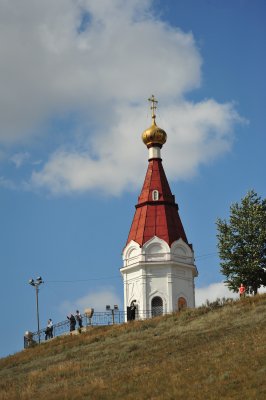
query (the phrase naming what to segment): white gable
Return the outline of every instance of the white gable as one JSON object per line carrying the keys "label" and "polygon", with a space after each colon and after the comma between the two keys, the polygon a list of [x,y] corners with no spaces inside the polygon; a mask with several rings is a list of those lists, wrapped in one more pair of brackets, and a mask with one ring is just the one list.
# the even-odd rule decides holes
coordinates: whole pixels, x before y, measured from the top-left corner
{"label": "white gable", "polygon": [[190,247],[180,238],[180,239],[172,243],[171,248],[171,258],[173,261],[177,261],[188,264],[194,264],[194,253]]}

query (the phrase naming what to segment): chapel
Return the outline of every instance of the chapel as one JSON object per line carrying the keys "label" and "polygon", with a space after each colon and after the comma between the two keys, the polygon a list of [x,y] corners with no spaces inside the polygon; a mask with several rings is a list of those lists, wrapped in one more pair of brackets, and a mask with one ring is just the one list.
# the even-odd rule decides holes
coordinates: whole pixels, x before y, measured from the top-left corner
{"label": "chapel", "polygon": [[156,112],[158,102],[153,95],[148,99],[151,103],[152,117],[152,125],[142,133],[142,140],[148,150],[148,166],[142,189],[139,196],[127,241],[122,253],[123,265],[120,270],[123,278],[124,290],[124,309],[128,310],[127,319],[131,319],[130,306],[135,305],[134,318],[141,319],[182,310],[187,307],[191,308],[195,307],[195,293],[194,278],[198,276],[198,272],[194,262],[194,253],[192,244],[188,241],[179,213],[179,209],[171,190],[162,163],[161,150],[167,139],[167,133],[156,124]]}

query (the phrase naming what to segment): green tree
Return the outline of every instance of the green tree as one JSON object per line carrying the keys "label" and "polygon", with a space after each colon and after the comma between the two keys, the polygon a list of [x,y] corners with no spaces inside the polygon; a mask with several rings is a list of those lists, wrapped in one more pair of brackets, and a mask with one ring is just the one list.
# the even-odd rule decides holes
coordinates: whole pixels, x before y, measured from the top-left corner
{"label": "green tree", "polygon": [[218,248],[221,261],[220,265],[222,274],[227,278],[225,282],[231,290],[237,292],[241,283],[244,284],[248,292],[256,294],[260,286],[266,286],[266,199],[262,199],[252,190],[242,199],[240,204],[236,203],[232,204],[230,208],[230,215],[229,222],[219,219],[216,221],[218,232],[217,236],[218,240]]}

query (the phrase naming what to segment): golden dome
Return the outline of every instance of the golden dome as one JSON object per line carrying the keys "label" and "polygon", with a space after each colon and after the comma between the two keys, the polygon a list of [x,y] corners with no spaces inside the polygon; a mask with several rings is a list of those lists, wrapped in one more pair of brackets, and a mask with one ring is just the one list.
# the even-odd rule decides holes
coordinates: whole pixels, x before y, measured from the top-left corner
{"label": "golden dome", "polygon": [[167,135],[165,131],[156,125],[155,118],[153,118],[153,122],[151,126],[142,133],[142,139],[144,143],[148,148],[156,145],[160,147],[165,143],[167,139]]}
{"label": "golden dome", "polygon": [[149,148],[155,146],[157,146],[161,148],[164,143],[165,143],[167,139],[167,135],[165,131],[157,126],[155,120],[156,119],[155,110],[157,107],[156,105],[158,102],[155,98],[153,94],[148,100],[152,103],[151,109],[152,111],[152,124],[149,128],[144,131],[142,135],[142,139],[145,145]]}

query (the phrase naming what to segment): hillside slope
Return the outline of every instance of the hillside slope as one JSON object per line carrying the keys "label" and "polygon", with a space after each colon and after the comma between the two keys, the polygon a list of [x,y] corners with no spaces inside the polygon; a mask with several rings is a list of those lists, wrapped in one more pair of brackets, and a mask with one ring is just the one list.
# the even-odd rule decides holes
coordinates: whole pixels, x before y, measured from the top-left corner
{"label": "hillside slope", "polygon": [[91,328],[90,332],[79,335],[57,338],[48,342],[0,360],[0,399],[89,399],[156,399],[160,400],[171,399],[195,400],[200,399],[266,399],[266,348],[266,295],[260,295],[229,304],[214,310],[202,308],[140,322],[135,322],[117,326]]}

